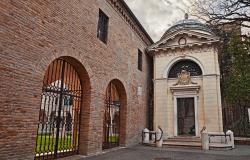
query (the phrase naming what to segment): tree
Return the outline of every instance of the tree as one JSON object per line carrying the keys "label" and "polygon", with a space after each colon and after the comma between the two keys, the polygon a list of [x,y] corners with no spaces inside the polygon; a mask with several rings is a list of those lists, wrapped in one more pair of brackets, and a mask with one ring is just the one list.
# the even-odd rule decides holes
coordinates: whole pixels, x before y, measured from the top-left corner
{"label": "tree", "polygon": [[193,5],[191,11],[192,9],[191,13],[192,15],[204,20],[209,24],[215,25],[218,24],[226,22],[233,22],[238,21],[242,22],[242,26],[250,28],[250,0],[196,0]]}
{"label": "tree", "polygon": [[235,36],[230,39],[229,43],[228,43],[225,48],[225,52],[229,55],[227,55],[229,58],[229,62],[224,67],[228,68],[227,69],[226,74],[227,80],[223,85],[223,86],[225,93],[225,98],[232,103],[240,104],[240,105],[244,106],[249,105],[250,101],[250,37],[246,37],[242,38],[241,36]]}
{"label": "tree", "polygon": [[230,118],[224,121],[224,125],[225,129],[229,129],[233,130],[236,136],[250,136],[250,127],[248,121],[247,109],[250,108],[250,37],[243,37],[239,35],[233,35],[225,45],[221,53],[221,61],[220,65],[222,77],[221,81],[222,91],[222,96],[224,112],[223,111],[223,115]]}
{"label": "tree", "polygon": [[221,78],[221,84],[222,100],[224,124],[225,129],[230,129],[234,131],[237,136],[250,136],[250,126],[248,123],[247,108],[250,108],[250,74],[250,34],[245,35],[241,35],[241,27],[245,27],[250,28],[250,0],[196,0],[191,10],[191,14],[203,20],[215,31],[216,35],[220,37],[223,43],[221,43],[219,50],[219,58]]}

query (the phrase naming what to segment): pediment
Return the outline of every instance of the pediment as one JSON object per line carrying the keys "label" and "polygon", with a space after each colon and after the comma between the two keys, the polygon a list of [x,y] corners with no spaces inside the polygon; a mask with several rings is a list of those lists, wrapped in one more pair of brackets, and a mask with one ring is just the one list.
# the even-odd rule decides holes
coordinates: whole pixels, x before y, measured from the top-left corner
{"label": "pediment", "polygon": [[159,41],[154,44],[148,48],[149,51],[165,48],[172,48],[170,49],[177,48],[181,48],[187,46],[192,47],[190,46],[197,45],[208,44],[219,41],[219,38],[216,36],[208,32],[201,31],[197,30],[183,30],[181,31],[175,32],[164,37]]}

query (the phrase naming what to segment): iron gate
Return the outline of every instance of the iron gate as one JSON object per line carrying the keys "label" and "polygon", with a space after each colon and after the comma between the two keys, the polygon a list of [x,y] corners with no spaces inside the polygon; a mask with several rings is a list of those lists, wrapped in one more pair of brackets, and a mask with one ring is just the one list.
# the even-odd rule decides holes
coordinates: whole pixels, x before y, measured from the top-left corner
{"label": "iron gate", "polygon": [[119,142],[120,126],[120,101],[119,101],[112,96],[116,90],[111,89],[116,86],[115,85],[111,83],[110,83],[107,90],[105,104],[106,105],[104,118],[104,122],[103,127],[104,125],[103,132],[103,149],[107,149],[112,148],[119,146]]}
{"label": "iron gate", "polygon": [[234,132],[234,136],[237,137],[250,137],[250,119],[248,115],[248,108],[243,106],[225,106],[227,107],[223,108],[223,121],[224,129],[225,131],[230,130],[231,130]]}
{"label": "iron gate", "polygon": [[35,149],[36,153],[35,159],[54,159],[71,155],[78,153],[79,146],[79,142],[80,120],[79,122],[82,94],[81,84],[77,73],[72,65],[62,59],[58,59],[53,61],[48,68],[44,78],[41,99],[38,128],[37,132],[36,145]]}

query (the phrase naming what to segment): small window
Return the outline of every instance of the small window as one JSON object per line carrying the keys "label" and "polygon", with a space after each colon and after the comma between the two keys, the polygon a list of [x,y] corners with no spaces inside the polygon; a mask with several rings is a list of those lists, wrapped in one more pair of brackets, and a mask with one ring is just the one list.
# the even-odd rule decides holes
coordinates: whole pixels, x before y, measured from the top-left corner
{"label": "small window", "polygon": [[99,38],[102,42],[107,43],[108,27],[108,23],[109,19],[108,17],[103,11],[99,10],[99,16],[98,25],[97,34],[97,38]]}
{"label": "small window", "polygon": [[138,48],[138,70],[142,71],[142,53]]}

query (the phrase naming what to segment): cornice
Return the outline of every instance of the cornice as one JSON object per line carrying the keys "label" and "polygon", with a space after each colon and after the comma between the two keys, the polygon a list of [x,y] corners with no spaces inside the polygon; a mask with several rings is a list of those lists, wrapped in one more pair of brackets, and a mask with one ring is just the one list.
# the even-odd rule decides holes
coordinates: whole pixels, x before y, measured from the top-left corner
{"label": "cornice", "polygon": [[200,47],[206,45],[210,45],[218,43],[220,41],[215,40],[217,41],[210,41],[200,42],[194,43],[190,43],[183,45],[175,45],[169,46],[159,47],[154,49],[150,49],[147,51],[152,52],[167,51],[172,50],[170,51],[181,49],[192,48],[197,46]]}
{"label": "cornice", "polygon": [[194,91],[198,93],[200,89],[200,85],[180,85],[176,86],[171,86],[170,89],[172,93],[177,92],[190,91]]}
{"label": "cornice", "polygon": [[140,38],[142,41],[148,45],[150,45],[154,43],[153,41],[141,24],[135,16],[128,6],[124,1],[125,0],[107,0],[112,7],[120,14],[127,23],[136,33]]}

